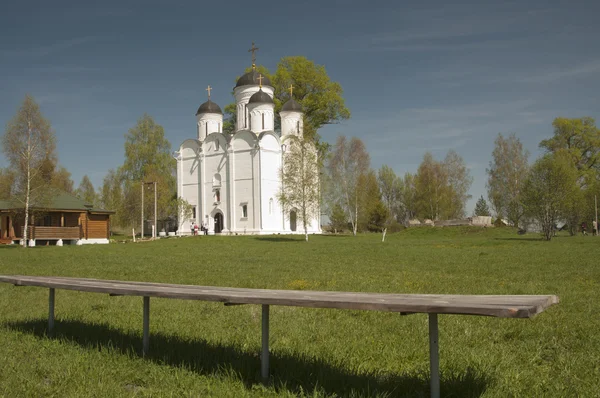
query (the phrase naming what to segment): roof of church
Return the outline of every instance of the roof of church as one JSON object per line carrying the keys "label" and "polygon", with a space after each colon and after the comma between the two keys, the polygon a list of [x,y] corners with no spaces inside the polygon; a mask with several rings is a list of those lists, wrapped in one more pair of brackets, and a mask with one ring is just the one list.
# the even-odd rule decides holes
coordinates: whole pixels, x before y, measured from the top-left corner
{"label": "roof of church", "polygon": [[262,75],[262,85],[272,86],[269,78],[261,74],[254,69],[253,70],[245,74],[239,78],[237,82],[235,87],[238,87],[248,85],[259,85],[259,78],[258,80],[259,75]]}
{"label": "roof of church", "polygon": [[291,111],[302,112],[302,106],[292,98],[289,100],[282,106],[281,111]]}
{"label": "roof of church", "polygon": [[210,113],[223,114],[223,113],[220,107],[209,99],[209,100],[204,103],[200,105],[196,114],[196,115],[206,113]]}
{"label": "roof of church", "polygon": [[259,89],[259,91],[253,94],[250,98],[248,103],[267,103],[274,104],[273,100],[270,95]]}

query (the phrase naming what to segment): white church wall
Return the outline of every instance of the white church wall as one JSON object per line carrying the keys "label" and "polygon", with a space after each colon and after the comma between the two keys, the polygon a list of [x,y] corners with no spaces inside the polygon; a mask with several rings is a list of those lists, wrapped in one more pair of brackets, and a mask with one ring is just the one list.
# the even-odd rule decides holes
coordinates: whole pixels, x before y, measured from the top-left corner
{"label": "white church wall", "polygon": [[[235,179],[234,183],[235,197],[232,204],[235,220],[236,232],[241,233],[255,233],[255,214],[254,210],[255,200],[254,201],[255,190],[253,185],[254,177],[254,149],[249,149],[247,138],[242,135],[236,146],[239,148],[246,148],[234,152],[234,169]],[[243,206],[246,206],[246,215],[243,214]]]}
{"label": "white church wall", "polygon": [[277,199],[277,195],[280,187],[279,176],[281,165],[281,148],[279,140],[276,136],[271,133],[263,133],[260,137],[260,144],[261,150],[260,157],[261,179],[260,183],[261,193],[261,202],[262,232],[267,233],[280,232],[283,224],[283,217],[281,207]]}
{"label": "white church wall", "polygon": [[[256,232],[255,223],[255,214],[254,210],[255,202],[254,198],[255,192],[253,183],[255,172],[253,164],[255,155],[256,135],[248,130],[236,133],[232,142],[234,150],[234,171],[235,179],[234,184],[235,196],[232,205],[236,230],[239,233],[252,233]],[[243,214],[243,206],[246,206],[246,215]]]}
{"label": "white church wall", "polygon": [[[199,204],[198,200],[200,159],[198,154],[200,147],[198,140],[187,140],[181,145],[179,154],[180,160],[178,167],[178,195],[183,198],[195,208],[196,216],[198,216]],[[191,217],[185,219],[181,219],[178,226],[181,234],[189,234],[191,230],[190,226],[199,221]]]}
{"label": "white church wall", "polygon": [[203,210],[199,215],[199,219],[206,223],[210,232],[214,232],[214,217],[217,211],[222,212],[224,220],[223,232],[227,232],[227,227],[229,224],[229,214],[227,205],[228,191],[228,183],[227,154],[226,150],[227,142],[226,138],[221,134],[210,134],[204,142],[203,146],[204,160],[204,181],[202,181],[204,194],[203,198],[204,202]]}

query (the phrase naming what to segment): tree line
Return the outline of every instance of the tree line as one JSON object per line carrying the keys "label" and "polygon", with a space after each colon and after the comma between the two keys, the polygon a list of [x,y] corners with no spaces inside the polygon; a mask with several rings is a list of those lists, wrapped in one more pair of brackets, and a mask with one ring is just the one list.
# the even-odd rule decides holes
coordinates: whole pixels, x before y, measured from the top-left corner
{"label": "tree line", "polygon": [[453,150],[449,151],[443,160],[436,160],[430,152],[425,153],[416,173],[408,172],[399,177],[390,166],[384,165],[378,170],[373,170],[370,166],[370,157],[363,142],[355,137],[349,139],[344,136],[340,136],[333,147],[325,165],[324,192],[324,207],[331,221],[331,228],[336,231],[350,228],[354,235],[362,231],[385,231],[388,227],[404,225],[414,218],[437,220],[461,218],[466,215],[466,202],[471,197],[468,192],[473,180],[463,158]]}
{"label": "tree line", "polygon": [[589,117],[577,118],[557,117],[553,122],[553,136],[540,142],[539,147],[545,152],[531,164],[527,163],[529,154],[514,133],[505,138],[501,133],[496,139],[493,156],[488,173],[487,187],[489,200],[498,218],[507,220],[509,224],[524,229],[537,225],[546,241],[551,239],[560,223],[573,235],[585,224],[590,225],[592,220],[596,221],[595,202],[600,192],[600,130],[596,127],[594,119]]}

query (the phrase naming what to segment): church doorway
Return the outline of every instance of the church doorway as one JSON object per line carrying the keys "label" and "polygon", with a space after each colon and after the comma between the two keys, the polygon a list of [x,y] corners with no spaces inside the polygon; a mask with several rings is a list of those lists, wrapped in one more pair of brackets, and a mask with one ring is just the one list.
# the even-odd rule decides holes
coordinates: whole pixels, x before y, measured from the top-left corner
{"label": "church doorway", "polygon": [[219,212],[215,214],[214,219],[214,232],[217,233],[221,233],[223,229],[223,214]]}
{"label": "church doorway", "polygon": [[290,214],[290,230],[294,232],[297,230],[297,215],[296,211],[291,211]]}

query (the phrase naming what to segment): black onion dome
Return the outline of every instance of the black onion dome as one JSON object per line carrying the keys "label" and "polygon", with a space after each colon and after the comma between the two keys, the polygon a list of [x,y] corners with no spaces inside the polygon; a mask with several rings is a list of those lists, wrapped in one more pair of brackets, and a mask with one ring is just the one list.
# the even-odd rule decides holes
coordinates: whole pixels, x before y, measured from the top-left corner
{"label": "black onion dome", "polygon": [[200,105],[196,114],[196,115],[201,114],[210,113],[219,114],[223,114],[223,113],[220,107],[209,99],[209,100],[204,103]]}
{"label": "black onion dome", "polygon": [[282,106],[281,111],[289,111],[302,112],[302,106],[292,98],[289,100]]}
{"label": "black onion dome", "polygon": [[272,98],[266,93],[260,89],[259,90],[259,91],[253,94],[250,98],[248,104],[254,103],[262,103],[273,104],[274,102]]}
{"label": "black onion dome", "polygon": [[259,75],[262,75],[262,85],[271,86],[271,83],[268,77],[260,73],[255,70],[252,70],[239,78],[236,84],[236,88],[237,87],[248,85],[259,85],[259,78],[258,80]]}

